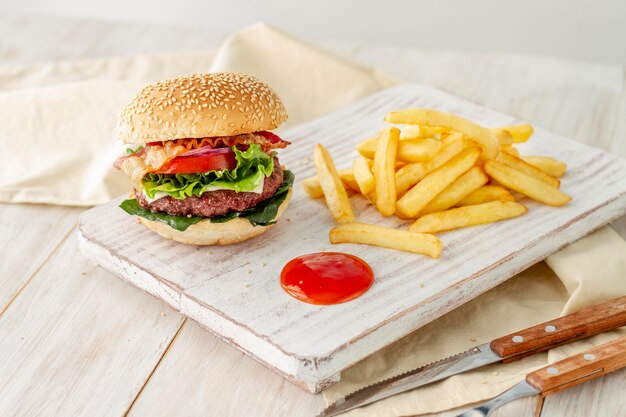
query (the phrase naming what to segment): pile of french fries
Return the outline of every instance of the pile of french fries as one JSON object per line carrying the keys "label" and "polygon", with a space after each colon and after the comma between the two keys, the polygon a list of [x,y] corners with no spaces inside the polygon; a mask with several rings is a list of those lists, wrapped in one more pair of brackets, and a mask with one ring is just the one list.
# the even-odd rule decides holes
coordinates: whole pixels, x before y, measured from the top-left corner
{"label": "pile of french fries", "polygon": [[[572,199],[560,190],[559,178],[565,174],[566,164],[552,158],[543,156],[521,156],[515,146],[528,140],[534,131],[530,124],[487,128],[455,115],[432,109],[408,109],[387,114],[385,121],[395,125],[381,130],[378,136],[360,143],[356,148],[360,156],[353,161],[352,167],[338,171],[327,149],[318,143],[313,156],[318,176],[302,181],[305,192],[312,198],[325,198],[328,209],[339,225],[330,231],[330,243],[361,243],[423,254],[436,258],[442,253],[442,243],[435,233],[499,221],[519,216],[527,212],[527,208],[517,200],[527,197],[550,206],[562,206]],[[403,220],[411,220],[408,230],[395,229],[357,222],[348,197],[348,191],[359,194],[368,199],[384,217],[394,215]]]}

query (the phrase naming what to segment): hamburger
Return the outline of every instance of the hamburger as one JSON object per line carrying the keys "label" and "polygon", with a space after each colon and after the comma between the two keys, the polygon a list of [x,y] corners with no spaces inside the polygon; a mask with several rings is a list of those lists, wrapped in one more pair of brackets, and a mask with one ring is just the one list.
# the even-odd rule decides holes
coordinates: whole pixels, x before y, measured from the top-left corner
{"label": "hamburger", "polygon": [[276,223],[288,205],[292,192],[293,174],[280,165],[276,151],[291,144],[271,132],[287,119],[287,114],[279,97],[268,85],[249,75],[227,72],[191,75],[158,82],[142,89],[119,115],[118,135],[122,142],[133,145],[113,166],[129,175],[133,190],[130,197],[119,206],[129,214],[135,215],[144,226],[166,238],[193,245],[225,245],[244,241],[263,233]]}

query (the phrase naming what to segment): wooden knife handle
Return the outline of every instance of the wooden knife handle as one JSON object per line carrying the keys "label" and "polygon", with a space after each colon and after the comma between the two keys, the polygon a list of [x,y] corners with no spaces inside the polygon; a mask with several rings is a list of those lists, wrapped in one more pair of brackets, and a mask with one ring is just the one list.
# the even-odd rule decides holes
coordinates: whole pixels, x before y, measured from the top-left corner
{"label": "wooden knife handle", "polygon": [[493,350],[505,359],[505,363],[509,362],[571,342],[626,325],[626,295],[587,309],[546,322],[537,325],[503,337],[493,340],[490,345]]}
{"label": "wooden knife handle", "polygon": [[525,380],[532,386],[542,391],[542,395],[548,395],[612,372],[626,366],[626,336],[624,336],[576,355],[572,356],[528,374]]}

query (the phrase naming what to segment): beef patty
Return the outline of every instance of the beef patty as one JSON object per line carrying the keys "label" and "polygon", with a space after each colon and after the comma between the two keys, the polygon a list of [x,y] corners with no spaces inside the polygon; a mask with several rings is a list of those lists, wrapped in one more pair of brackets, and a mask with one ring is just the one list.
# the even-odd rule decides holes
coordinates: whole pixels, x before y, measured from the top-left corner
{"label": "beef patty", "polygon": [[149,203],[143,193],[136,192],[136,198],[140,206],[152,212],[164,212],[171,215],[184,216],[188,215],[208,217],[220,216],[232,212],[241,211],[247,208],[252,207],[274,195],[281,184],[283,180],[283,172],[277,158],[274,161],[274,170],[271,176],[265,178],[262,193],[243,192],[239,193],[231,190],[219,190],[207,192],[198,197],[194,196],[183,199],[176,199],[169,196],[164,197]]}

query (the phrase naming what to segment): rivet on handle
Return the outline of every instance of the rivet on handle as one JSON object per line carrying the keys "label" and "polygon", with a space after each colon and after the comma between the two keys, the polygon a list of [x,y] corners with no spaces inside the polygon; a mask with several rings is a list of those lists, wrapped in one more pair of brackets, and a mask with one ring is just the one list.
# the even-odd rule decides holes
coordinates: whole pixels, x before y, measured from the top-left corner
{"label": "rivet on handle", "polygon": [[549,367],[547,370],[548,373],[551,374],[558,374],[559,372],[559,370],[557,368],[553,367]]}
{"label": "rivet on handle", "polygon": [[556,327],[552,325],[549,325],[544,328],[544,330],[547,332],[552,332],[556,331]]}
{"label": "rivet on handle", "polygon": [[588,354],[584,354],[583,357],[584,359],[589,361],[597,359],[596,358],[596,356],[592,354],[586,353]]}
{"label": "rivet on handle", "polygon": [[524,341],[524,337],[523,336],[515,335],[517,336],[513,336],[512,341],[516,343],[520,343]]}

